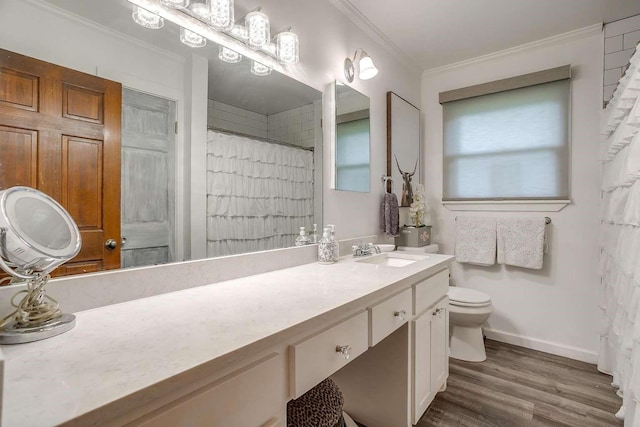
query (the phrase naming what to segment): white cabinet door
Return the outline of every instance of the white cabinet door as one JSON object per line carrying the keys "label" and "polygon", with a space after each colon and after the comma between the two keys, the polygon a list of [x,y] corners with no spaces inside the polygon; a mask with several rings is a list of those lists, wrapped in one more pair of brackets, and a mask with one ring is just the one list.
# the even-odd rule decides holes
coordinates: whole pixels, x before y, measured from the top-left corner
{"label": "white cabinet door", "polygon": [[420,418],[433,400],[437,392],[445,385],[448,374],[448,299],[444,298],[413,320],[413,344],[412,372],[412,386],[413,392],[412,407],[413,423],[417,424]]}
{"label": "white cabinet door", "polygon": [[449,343],[448,337],[449,331],[448,298],[446,298],[436,305],[435,310],[430,310],[432,315],[430,326],[430,338],[431,344],[430,348],[431,380],[431,389],[435,392],[439,391],[446,383],[449,371],[448,355]]}

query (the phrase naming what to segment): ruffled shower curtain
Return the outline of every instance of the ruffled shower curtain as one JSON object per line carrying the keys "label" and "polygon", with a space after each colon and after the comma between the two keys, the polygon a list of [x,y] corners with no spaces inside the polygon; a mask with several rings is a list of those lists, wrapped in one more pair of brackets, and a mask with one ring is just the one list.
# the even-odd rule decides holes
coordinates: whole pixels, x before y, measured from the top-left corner
{"label": "ruffled shower curtain", "polygon": [[309,227],[313,221],[313,152],[306,150],[209,130],[207,156],[207,253],[209,257],[251,252],[293,246],[301,226]]}
{"label": "ruffled shower curtain", "polygon": [[603,113],[601,128],[603,169],[602,186],[601,294],[603,327],[601,336],[598,369],[613,376],[613,385],[619,388],[618,394],[623,397],[623,406],[617,416],[624,417],[625,426],[640,427],[640,207],[640,51],[636,50],[625,76],[621,79],[612,99]]}

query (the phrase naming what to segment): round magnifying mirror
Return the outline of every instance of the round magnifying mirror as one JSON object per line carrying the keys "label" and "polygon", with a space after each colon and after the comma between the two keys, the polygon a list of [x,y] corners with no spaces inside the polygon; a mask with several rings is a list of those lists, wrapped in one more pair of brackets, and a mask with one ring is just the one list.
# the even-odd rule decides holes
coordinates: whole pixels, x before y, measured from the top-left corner
{"label": "round magnifying mirror", "polygon": [[[66,210],[57,202],[47,195],[37,190],[27,187],[14,187],[0,192],[0,226],[4,231],[0,244],[1,256],[20,273],[27,272],[49,273],[60,265],[76,256],[81,249],[81,237],[77,226]],[[12,271],[6,271],[14,275]]]}

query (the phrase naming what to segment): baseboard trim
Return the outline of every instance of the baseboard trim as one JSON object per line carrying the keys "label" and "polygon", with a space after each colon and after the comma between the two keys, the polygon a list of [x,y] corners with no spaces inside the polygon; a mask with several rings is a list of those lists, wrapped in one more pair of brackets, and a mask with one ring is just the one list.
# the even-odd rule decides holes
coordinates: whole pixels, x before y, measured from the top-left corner
{"label": "baseboard trim", "polygon": [[483,330],[486,337],[493,340],[515,345],[556,355],[566,357],[572,359],[595,364],[597,363],[597,353],[580,348],[537,339],[518,335],[507,332],[492,330],[488,328],[484,328]]}

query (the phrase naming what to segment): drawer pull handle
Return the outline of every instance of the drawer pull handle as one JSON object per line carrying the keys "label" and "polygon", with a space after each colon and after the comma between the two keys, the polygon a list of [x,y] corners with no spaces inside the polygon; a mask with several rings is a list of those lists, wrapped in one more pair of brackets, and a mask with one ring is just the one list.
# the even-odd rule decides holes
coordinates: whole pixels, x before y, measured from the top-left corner
{"label": "drawer pull handle", "polygon": [[434,311],[433,311],[432,315],[434,316],[438,315],[438,317],[441,317],[442,313],[444,309],[443,308],[439,308]]}
{"label": "drawer pull handle", "polygon": [[399,311],[394,311],[394,317],[398,318],[402,320],[404,320],[406,316],[406,310],[403,310]]}
{"label": "drawer pull handle", "polygon": [[336,351],[337,353],[341,353],[342,357],[346,360],[349,360],[350,358],[351,345],[346,345],[342,346],[338,345],[336,347]]}

